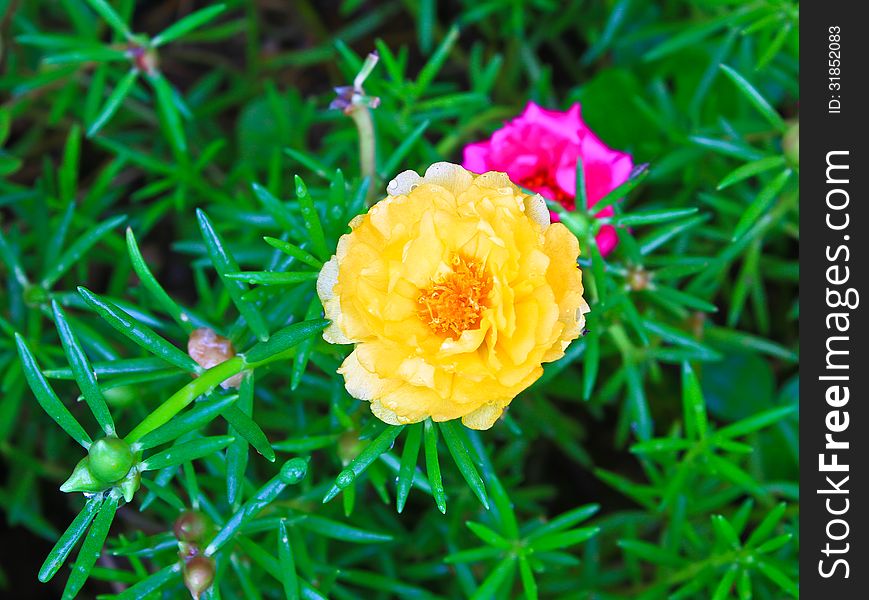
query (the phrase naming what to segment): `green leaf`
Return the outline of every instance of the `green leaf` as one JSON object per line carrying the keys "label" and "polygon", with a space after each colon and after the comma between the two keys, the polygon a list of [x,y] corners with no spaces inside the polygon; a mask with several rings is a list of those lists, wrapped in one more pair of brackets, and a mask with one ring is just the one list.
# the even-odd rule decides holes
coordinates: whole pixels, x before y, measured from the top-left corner
{"label": "green leaf", "polygon": [[211,556],[231,540],[238,531],[264,508],[273,502],[287,486],[297,484],[304,479],[307,472],[307,462],[299,457],[287,461],[281,468],[280,472],[258,489],[246,503],[237,509],[211,541],[204,551],[204,556]]}
{"label": "green leaf", "polygon": [[785,160],[783,156],[777,155],[767,157],[741,165],[726,175],[718,184],[717,189],[722,190],[734,184],[754,176],[772,169],[785,166]]}
{"label": "green leaf", "polygon": [[488,510],[489,506],[485,486],[469,454],[460,431],[454,421],[446,421],[439,424],[441,432],[449,450],[459,470],[471,489],[484,507]]}
{"label": "green leaf", "polygon": [[634,444],[630,448],[631,452],[637,454],[648,454],[671,453],[686,450],[694,446],[694,442],[679,438],[653,438],[648,440]]}
{"label": "green leaf", "polygon": [[609,222],[614,225],[622,226],[626,227],[652,224],[671,221],[696,213],[699,209],[695,207],[690,208],[658,209],[638,211],[634,211],[613,217],[598,219],[603,223]]}
{"label": "green leaf", "polygon": [[407,426],[408,433],[405,438],[397,480],[396,504],[398,513],[402,512],[414,480],[419,451],[421,445],[423,430],[423,425],[418,423]]}
{"label": "green leaf", "polygon": [[734,69],[724,64],[719,66],[743,95],[773,127],[782,132],[787,129],[787,125],[781,117],[756,88]]}
{"label": "green leaf", "polygon": [[71,129],[67,137],[67,141],[64,150],[63,159],[58,174],[58,179],[60,195],[60,199],[66,203],[73,202],[76,194],[78,179],[79,164],[81,145],[81,132],[79,124],[75,124]]}
{"label": "green leaf", "polygon": [[600,527],[587,527],[568,531],[550,534],[537,538],[531,543],[531,547],[537,552],[544,552],[566,548],[586,541],[594,536],[600,531]]}
{"label": "green leaf", "polygon": [[55,263],[47,268],[41,282],[42,287],[48,289],[74,265],[80,261],[81,257],[103,237],[126,220],[126,216],[120,215],[108,219],[90,229],[77,239],[61,256]]}
{"label": "green leaf", "polygon": [[286,522],[283,518],[279,523],[278,538],[278,555],[282,579],[282,583],[287,600],[298,600],[299,596],[299,582],[294,561],[292,548],[290,542],[286,526]]}
{"label": "green leaf", "polygon": [[131,228],[126,229],[126,244],[132,265],[141,283],[154,299],[162,308],[185,332],[190,333],[195,328],[190,318],[166,292],[153,275],[141,253]]}
{"label": "green leaf", "polygon": [[60,537],[48,555],[39,571],[38,578],[43,583],[47,582],[56,574],[67,558],[78,541],[84,534],[100,508],[104,499],[103,495],[99,494],[91,497],[66,530]]}
{"label": "green leaf", "polygon": [[228,280],[242,281],[252,285],[280,286],[281,285],[294,285],[308,281],[316,280],[318,276],[318,272],[276,272],[261,271],[257,272],[228,272],[225,276]]}
{"label": "green leaf", "polygon": [[165,588],[176,578],[180,576],[182,571],[180,562],[175,562],[138,581],[138,582],[127,588],[115,597],[115,600],[140,600]]}
{"label": "green leaf", "polygon": [[93,10],[103,18],[120,36],[128,39],[132,38],[132,34],[127,25],[114,9],[104,0],[86,0]]}
{"label": "green leaf", "polygon": [[784,419],[797,411],[798,406],[794,405],[787,406],[771,409],[744,419],[738,422],[720,429],[715,433],[715,437],[726,438],[730,438],[739,437],[760,429],[763,429]]}
{"label": "green leaf", "polygon": [[201,402],[191,410],[172,419],[168,422],[140,438],[135,446],[135,450],[146,450],[171,441],[189,432],[198,430],[213,420],[234,402],[238,399],[238,395],[231,395]]}
{"label": "green leaf", "polygon": [[351,526],[337,521],[312,514],[308,514],[305,519],[300,522],[301,526],[322,536],[342,541],[354,543],[379,543],[388,542],[393,540],[393,536],[388,534],[374,532]]}
{"label": "green leaf", "polygon": [[175,93],[172,87],[162,74],[155,72],[146,74],[155,91],[157,99],[157,107],[168,135],[170,145],[179,159],[185,159],[187,155],[187,143],[181,116],[175,101]]}
{"label": "green leaf", "polygon": [[[301,382],[308,365],[309,360],[313,351],[316,341],[316,337],[310,337],[300,343],[298,347],[296,355],[293,361],[290,383],[291,391],[295,391]],[[315,320],[322,312],[320,298],[314,295],[305,313],[305,321]]]}
{"label": "green leaf", "polygon": [[663,548],[658,545],[639,540],[624,539],[617,541],[617,545],[627,553],[651,564],[678,568],[684,566],[686,562],[683,558],[678,555]]}
{"label": "green leaf", "polygon": [[395,440],[405,426],[388,426],[385,430],[362,450],[336,478],[332,487],[324,498],[323,503],[330,501],[342,490],[354,483],[359,476],[382,454],[392,448]]}
{"label": "green leaf", "polygon": [[471,600],[491,600],[489,599],[504,597],[503,595],[498,593],[499,587],[513,574],[515,567],[515,556],[511,555],[503,559],[488,575],[471,597]]}
{"label": "green leaf", "polygon": [[689,363],[683,361],[682,368],[682,400],[687,437],[694,439],[705,439],[707,431],[707,419],[705,402],[697,379]]}
{"label": "green leaf", "polygon": [[0,229],[0,259],[6,266],[8,270],[12,273],[19,285],[26,288],[29,284],[27,276],[20,262],[18,255],[8,243],[1,227]]}
{"label": "green leaf", "polygon": [[537,600],[538,596],[538,590],[534,575],[526,555],[521,553],[518,558],[519,564],[520,575],[526,600]]}
{"label": "green leaf", "polygon": [[758,525],[746,541],[746,546],[750,547],[754,546],[767,539],[770,534],[774,531],[784,515],[787,507],[786,503],[782,502],[770,511]]}
{"label": "green leaf", "polygon": [[225,455],[225,465],[227,500],[231,505],[236,506],[240,503],[249,459],[249,443],[235,425],[243,428],[248,435],[254,437],[260,445],[264,443],[272,457],[270,461],[274,461],[274,454],[264,434],[249,416],[253,410],[253,403],[254,381],[253,372],[248,372],[243,375],[239,388],[239,401],[224,411],[223,415],[229,424],[228,434],[236,438],[227,449]]}
{"label": "green leaf", "polygon": [[432,489],[432,493],[437,506],[441,513],[446,514],[446,496],[442,480],[441,470],[439,463],[437,446],[438,436],[437,430],[430,418],[424,421],[424,438],[427,475]]}
{"label": "green leaf", "polygon": [[92,569],[100,555],[106,538],[118,507],[119,497],[112,493],[103,502],[84,541],[74,564],[69,578],[63,591],[62,600],[72,600],[85,584]]}
{"label": "green leaf", "polygon": [[323,263],[313,255],[295,245],[285,241],[271,237],[266,236],[263,238],[269,245],[318,270],[322,268]]}
{"label": "green leaf", "polygon": [[246,363],[251,366],[257,366],[276,359],[283,353],[295,346],[305,339],[321,331],[330,322],[323,319],[316,319],[290,325],[272,334],[268,341],[258,343],[244,355]]}
{"label": "green leaf", "polygon": [[488,545],[505,550],[511,548],[511,542],[498,534],[490,528],[478,523],[470,521],[467,521],[465,524],[471,532]]}
{"label": "green leaf", "polygon": [[717,539],[725,546],[733,550],[738,550],[741,546],[739,538],[731,524],[721,515],[716,514],[711,516],[712,526]]}
{"label": "green leaf", "polygon": [[139,72],[137,69],[131,69],[121,80],[114,89],[98,114],[88,128],[87,133],[88,138],[95,136],[117,111],[134,86],[138,78]]}
{"label": "green leaf", "polygon": [[757,547],[756,552],[759,554],[767,554],[775,551],[789,543],[793,538],[793,534],[788,533],[770,539]]}
{"label": "green leaf", "polygon": [[238,264],[213,226],[207,215],[200,208],[196,212],[200,229],[213,265],[234,303],[255,335],[262,341],[270,339],[268,329],[257,307],[253,304],[243,299],[243,294],[249,290],[244,283],[227,278],[225,273],[238,271]]}
{"label": "green leaf", "polygon": [[231,436],[211,436],[177,444],[164,451],[153,454],[139,464],[140,471],[156,470],[178,465],[213,454],[223,449],[231,443],[235,438]]}
{"label": "green leaf", "polygon": [[207,7],[194,12],[175,22],[160,33],[151,40],[152,47],[158,47],[168,42],[175,40],[200,27],[213,19],[225,10],[226,4],[219,4],[213,6]]}
{"label": "green leaf", "polygon": [[756,568],[784,591],[795,598],[799,598],[799,586],[789,577],[777,567],[763,560],[756,561]]}
{"label": "green leaf", "polygon": [[381,168],[380,173],[383,178],[390,178],[397,174],[400,165],[409,152],[417,142],[423,135],[432,121],[426,119],[419,124],[411,133],[406,136],[398,147],[393,152]]}
{"label": "green leaf", "polygon": [[[252,418],[240,410],[238,406],[231,406],[223,412],[223,416],[241,437],[245,439],[260,454],[271,462],[275,461],[275,453],[262,429],[254,422]],[[246,378],[251,377],[248,374]]]}
{"label": "green leaf", "polygon": [[420,71],[413,88],[413,95],[417,98],[421,97],[427,90],[446,60],[459,35],[458,27],[453,26],[447,33],[429,60]]}
{"label": "green leaf", "polygon": [[323,228],[315,205],[313,199],[310,195],[306,186],[300,176],[295,175],[295,191],[301,212],[313,249],[320,259],[326,260],[331,254],[328,249],[326,243]]}
{"label": "green leaf", "polygon": [[598,512],[600,508],[600,504],[587,504],[570,510],[562,514],[532,531],[526,539],[533,540],[549,534],[555,533],[574,526],[579,523],[588,519]]}
{"label": "green leaf", "polygon": [[149,352],[186,371],[197,373],[202,371],[198,364],[188,355],[160,336],[146,325],[137,322],[127,313],[110,301],[102,298],[83,287],[79,287],[78,291],[87,304],[112,327]]}
{"label": "green leaf", "polygon": [[756,222],[769,208],[776,199],[793,172],[789,169],[785,169],[775,178],[768,183],[760,190],[755,198],[742,214],[736,226],[732,237],[732,241],[736,241],[748,232]]}
{"label": "green leaf", "polygon": [[626,196],[634,189],[640,185],[648,176],[650,172],[648,168],[648,164],[642,164],[635,167],[632,171],[627,181],[618,186],[607,194],[593,205],[593,212],[597,213],[609,206],[613,205]]}
{"label": "green leaf", "polygon": [[93,443],[90,437],[69,411],[61,402],[43,375],[24,339],[16,331],[15,339],[25,377],[35,397],[47,414],[77,442],[86,449]]}
{"label": "green leaf", "polygon": [[199,376],[176,392],[150,413],[123,439],[129,444],[133,444],[144,436],[172,420],[182,410],[199,396],[210,392],[223,382],[243,371],[246,365],[241,357],[235,356],[203,372]]}
{"label": "green leaf", "polygon": [[715,590],[712,600],[726,600],[731,597],[730,595],[731,589],[740,570],[733,564],[725,573]]}
{"label": "green leaf", "polygon": [[272,217],[280,227],[286,231],[295,231],[297,227],[296,223],[288,208],[267,189],[257,183],[253,183],[252,188],[257,198],[263,205],[266,210]]}
{"label": "green leaf", "polygon": [[729,482],[738,486],[751,493],[758,495],[763,493],[762,489],[757,481],[748,473],[729,460],[725,459],[711,453],[707,458],[712,469],[720,476]]}
{"label": "green leaf", "polygon": [[52,299],[52,307],[55,321],[64,351],[76,381],[89,408],[106,436],[115,436],[115,425],[97,381],[94,371],[76,336],[70,327],[63,310],[57,302]]}

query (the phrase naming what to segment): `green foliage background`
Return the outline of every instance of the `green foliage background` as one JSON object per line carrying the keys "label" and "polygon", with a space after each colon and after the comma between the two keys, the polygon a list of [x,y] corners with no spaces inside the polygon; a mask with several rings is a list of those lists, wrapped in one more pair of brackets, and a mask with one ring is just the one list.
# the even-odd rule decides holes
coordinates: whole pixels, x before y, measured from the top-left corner
{"label": "green foliage background", "polygon": [[[185,597],[173,523],[182,511],[196,509],[214,523],[201,544],[218,571],[208,598],[797,598],[797,484],[798,4],[787,0],[554,1],[550,0],[256,2],[209,3],[117,0],[1,0],[0,146],[0,452],[5,469],[0,501],[9,528],[2,545],[2,585],[26,597],[113,594],[123,597]],[[605,262],[592,245],[594,223],[583,214],[561,215],[582,239],[584,279],[592,309],[586,334],[488,432],[470,432],[455,424],[386,427],[346,393],[335,371],[345,349],[323,343],[313,279],[352,216],[362,211],[368,186],[380,193],[394,173],[440,160],[459,162],[462,145],[485,137],[531,99],[553,109],[581,101],[584,119],[605,141],[650,167],[613,197],[622,242]],[[85,497],[56,490],[86,453],[64,431],[86,444],[108,430],[148,432],[162,421],[152,412],[169,397],[175,410],[144,455],[142,486],[126,506],[116,490]],[[364,85],[381,103],[375,111],[377,181],[360,176],[358,136],[352,120],[329,107],[333,86],[348,85],[373,47],[382,59]],[[222,390],[181,352],[193,327],[204,323],[226,336],[247,356],[235,365],[249,372],[239,392]],[[59,571],[46,587],[35,580],[45,555],[44,575]]]}

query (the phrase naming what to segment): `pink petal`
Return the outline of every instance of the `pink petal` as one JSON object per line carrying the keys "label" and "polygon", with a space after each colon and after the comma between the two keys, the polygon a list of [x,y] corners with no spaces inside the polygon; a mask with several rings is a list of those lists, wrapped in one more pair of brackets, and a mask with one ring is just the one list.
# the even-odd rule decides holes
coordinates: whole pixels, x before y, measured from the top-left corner
{"label": "pink petal", "polygon": [[606,257],[616,246],[618,242],[618,235],[615,228],[610,225],[603,225],[599,231],[596,237],[597,244],[602,256]]}
{"label": "pink petal", "polygon": [[469,144],[463,149],[463,161],[462,166],[469,171],[477,173],[483,173],[490,170],[488,159],[490,152],[490,142],[486,141]]}

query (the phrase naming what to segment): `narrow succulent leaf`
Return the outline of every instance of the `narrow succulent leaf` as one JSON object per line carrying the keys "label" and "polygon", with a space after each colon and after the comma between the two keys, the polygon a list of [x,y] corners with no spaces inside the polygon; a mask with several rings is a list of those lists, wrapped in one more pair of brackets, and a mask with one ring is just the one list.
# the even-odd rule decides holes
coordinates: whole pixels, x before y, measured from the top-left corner
{"label": "narrow succulent leaf", "polygon": [[388,426],[382,433],[364,448],[336,478],[333,485],[323,500],[324,503],[328,502],[342,490],[353,484],[360,475],[382,454],[392,448],[395,440],[404,428],[404,426]]}
{"label": "narrow succulent leaf", "polygon": [[132,229],[128,227],[126,231],[126,243],[132,266],[142,284],[152,297],[161,307],[185,332],[189,333],[193,330],[194,326],[189,315],[182,310],[163,288],[156,279],[144,259],[140,251]]}
{"label": "narrow succulent leaf", "polygon": [[294,559],[292,547],[288,535],[286,521],[282,519],[279,523],[278,536],[278,555],[281,573],[281,581],[285,594],[286,600],[299,600],[299,582]]}
{"label": "narrow succulent leaf", "polygon": [[423,434],[423,425],[418,423],[407,426],[407,434],[405,437],[400,466],[397,478],[396,506],[398,514],[402,512],[413,484],[416,471],[416,467]]}
{"label": "narrow succulent leaf", "polygon": [[75,334],[70,327],[63,310],[56,301],[52,301],[52,307],[55,321],[64,351],[76,381],[86,402],[105,435],[112,437],[115,433],[115,426],[104,397],[98,385],[95,373]]}
{"label": "narrow succulent leaf", "polygon": [[225,273],[238,271],[238,264],[228,249],[206,214],[201,210],[197,208],[197,216],[200,228],[210,257],[214,267],[224,284],[234,303],[255,335],[262,341],[270,339],[268,329],[258,308],[253,304],[242,299],[242,295],[247,291],[246,285],[239,281],[228,279]]}
{"label": "narrow succulent leaf", "polygon": [[83,287],[79,287],[78,291],[87,304],[112,327],[144,349],[169,363],[189,372],[198,373],[202,370],[197,363],[187,354],[160,336],[146,325],[135,321],[129,314],[112,302],[97,295]]}
{"label": "narrow succulent leaf", "polygon": [[189,432],[199,430],[209,423],[228,408],[238,399],[238,395],[230,395],[204,401],[191,410],[174,418],[162,426],[152,431],[138,440],[135,446],[137,450],[146,450],[169,442]]}
{"label": "narrow succulent leaf", "polygon": [[85,253],[110,232],[126,220],[126,216],[120,215],[108,219],[94,226],[77,239],[55,262],[47,268],[41,282],[42,287],[49,289],[75,264],[80,260]]}
{"label": "narrow succulent leaf", "polygon": [[139,71],[135,69],[131,69],[117,84],[100,111],[88,127],[87,134],[88,138],[95,136],[114,115],[120,107],[133,88],[139,76]]}
{"label": "narrow succulent leaf", "polygon": [[235,438],[231,436],[212,436],[174,445],[168,449],[150,456],[140,463],[139,469],[143,471],[156,470],[178,465],[210,455],[228,446]]}
{"label": "narrow succulent leaf", "polygon": [[87,530],[102,505],[105,497],[101,494],[97,494],[88,499],[87,503],[60,537],[48,555],[39,571],[38,579],[44,583],[50,580],[57,572],[66,560],[74,547]]}
{"label": "narrow succulent leaf", "polygon": [[70,576],[63,591],[62,600],[71,600],[75,598],[87,580],[96,562],[100,555],[106,538],[118,507],[119,497],[112,492],[103,502],[84,541],[72,568]]}
{"label": "narrow succulent leaf", "polygon": [[213,6],[207,7],[196,11],[175,22],[153,38],[150,43],[154,47],[158,47],[166,43],[176,40],[197,29],[215,18],[225,10],[226,4],[218,4]]}
{"label": "narrow succulent leaf", "polygon": [[455,421],[446,421],[439,424],[447,447],[462,475],[475,495],[488,511],[489,504],[484,483],[472,461],[458,426]]}
{"label": "narrow succulent leaf", "polygon": [[325,242],[325,237],[321,221],[314,202],[306,186],[300,177],[296,174],[295,181],[295,191],[301,212],[313,249],[320,259],[325,260],[329,257],[330,253]]}
{"label": "narrow succulent leaf", "polygon": [[424,438],[425,454],[427,474],[436,504],[441,513],[446,514],[446,495],[442,479],[437,447],[438,437],[437,429],[431,419],[427,419],[424,423]]}
{"label": "narrow succulent leaf", "polygon": [[21,360],[25,378],[38,402],[49,416],[77,442],[87,449],[93,443],[90,437],[70,412],[62,403],[43,375],[35,359],[23,338],[16,332],[15,337],[18,352]]}

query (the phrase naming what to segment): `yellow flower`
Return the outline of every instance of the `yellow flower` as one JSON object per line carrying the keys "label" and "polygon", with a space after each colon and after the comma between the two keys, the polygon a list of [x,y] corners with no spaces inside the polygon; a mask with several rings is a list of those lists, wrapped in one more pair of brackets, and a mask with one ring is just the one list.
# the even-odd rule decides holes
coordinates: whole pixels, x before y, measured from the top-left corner
{"label": "yellow flower", "polygon": [[560,359],[569,343],[581,334],[589,307],[583,298],[577,239],[560,223],[551,224],[544,200],[538,195],[529,196],[511,183],[505,174],[494,172],[475,175],[457,165],[436,162],[422,177],[410,170],[399,174],[387,187],[388,196],[349,224],[352,231],[340,238],[335,256],[323,267],[316,286],[330,324],[323,334],[327,342],[356,345],[339,370],[352,397],[371,402],[372,413],[389,424],[415,423],[430,417],[437,422],[460,418],[468,428],[489,429],[514,397],[542,375],[542,363]]}

